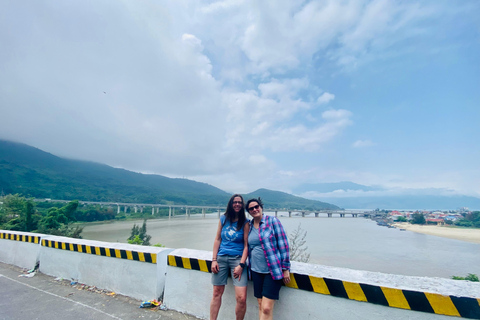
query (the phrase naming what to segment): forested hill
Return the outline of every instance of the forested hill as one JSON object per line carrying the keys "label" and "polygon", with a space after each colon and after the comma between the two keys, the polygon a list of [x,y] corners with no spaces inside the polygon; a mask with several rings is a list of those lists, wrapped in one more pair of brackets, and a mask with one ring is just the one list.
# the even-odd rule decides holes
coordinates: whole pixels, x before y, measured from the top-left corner
{"label": "forested hill", "polygon": [[295,196],[290,194],[278,191],[274,191],[266,189],[259,189],[245,196],[249,199],[252,198],[256,198],[260,197],[264,203],[266,207],[273,207],[278,209],[285,208],[290,208],[310,210],[321,209],[340,209],[340,208],[332,204],[327,203],[314,200],[305,199],[300,197]]}
{"label": "forested hill", "polygon": [[[231,194],[208,184],[185,179],[176,179],[158,175],[141,174],[96,163],[83,161],[64,159],[27,145],[8,141],[0,140],[0,193],[13,194],[18,193],[28,197],[64,200],[75,200],[110,202],[119,202],[165,204],[171,203],[178,204],[225,206]],[[337,207],[327,203],[300,198],[281,192],[261,189],[244,196],[247,198],[255,196],[260,196],[264,199],[266,206],[271,207],[300,209],[304,208],[323,209]]]}
{"label": "forested hill", "polygon": [[213,186],[186,179],[176,179],[158,175],[141,174],[96,163],[83,161],[64,159],[30,146],[23,144],[0,140],[0,188],[5,194],[12,193],[17,193],[36,198],[46,198],[72,200],[73,199],[95,201],[131,202],[140,203],[166,203],[170,201],[181,204],[188,203],[216,205],[224,205],[229,198],[229,194]]}

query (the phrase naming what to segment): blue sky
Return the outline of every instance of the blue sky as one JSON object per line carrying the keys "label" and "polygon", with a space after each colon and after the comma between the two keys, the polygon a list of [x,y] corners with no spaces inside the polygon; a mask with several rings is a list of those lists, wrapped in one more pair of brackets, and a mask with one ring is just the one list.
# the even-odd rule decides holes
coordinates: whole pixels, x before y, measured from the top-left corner
{"label": "blue sky", "polygon": [[[7,1],[0,3],[0,138],[22,142],[60,156],[93,161],[140,172],[187,178],[209,183],[230,192],[251,192],[260,187],[289,192],[301,184],[348,181],[384,187],[383,194],[406,194],[418,192],[447,195],[464,194],[480,197],[479,139],[480,135],[480,2],[476,1],[251,1],[232,0],[222,1]],[[359,191],[346,191],[339,196],[359,195]],[[307,196],[320,199],[322,195],[311,192]]]}

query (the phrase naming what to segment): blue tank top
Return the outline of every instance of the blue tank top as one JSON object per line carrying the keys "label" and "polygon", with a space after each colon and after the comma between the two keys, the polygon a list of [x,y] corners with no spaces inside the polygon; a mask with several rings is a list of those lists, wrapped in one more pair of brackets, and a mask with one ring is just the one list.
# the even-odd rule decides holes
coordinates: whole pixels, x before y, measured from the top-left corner
{"label": "blue tank top", "polygon": [[229,255],[233,256],[237,255],[241,256],[243,254],[244,246],[244,230],[243,226],[237,231],[237,222],[231,223],[227,221],[225,215],[222,215],[220,219],[222,225],[223,225],[221,233],[221,242],[219,250],[217,255]]}

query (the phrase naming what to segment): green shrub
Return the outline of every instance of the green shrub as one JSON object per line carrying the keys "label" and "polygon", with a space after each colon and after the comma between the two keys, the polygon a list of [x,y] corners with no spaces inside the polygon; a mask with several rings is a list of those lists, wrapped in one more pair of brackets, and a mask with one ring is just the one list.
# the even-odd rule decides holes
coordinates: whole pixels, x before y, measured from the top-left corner
{"label": "green shrub", "polygon": [[473,223],[470,221],[463,219],[461,220],[459,220],[454,223],[456,226],[465,227],[473,227]]}
{"label": "green shrub", "polygon": [[479,279],[477,275],[469,273],[468,276],[465,277],[453,276],[452,277],[453,280],[465,280],[473,282],[479,282]]}
{"label": "green shrub", "polygon": [[158,243],[153,245],[155,247],[165,247],[165,245]]}

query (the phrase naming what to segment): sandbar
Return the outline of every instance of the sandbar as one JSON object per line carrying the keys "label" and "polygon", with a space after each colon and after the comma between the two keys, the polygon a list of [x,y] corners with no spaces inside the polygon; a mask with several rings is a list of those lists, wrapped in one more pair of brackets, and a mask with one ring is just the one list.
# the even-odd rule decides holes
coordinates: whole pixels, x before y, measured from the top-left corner
{"label": "sandbar", "polygon": [[423,225],[419,225],[407,223],[403,222],[404,223],[394,223],[393,225],[397,228],[419,233],[431,235],[448,238],[469,242],[474,243],[480,244],[480,228],[463,228],[448,226]]}

